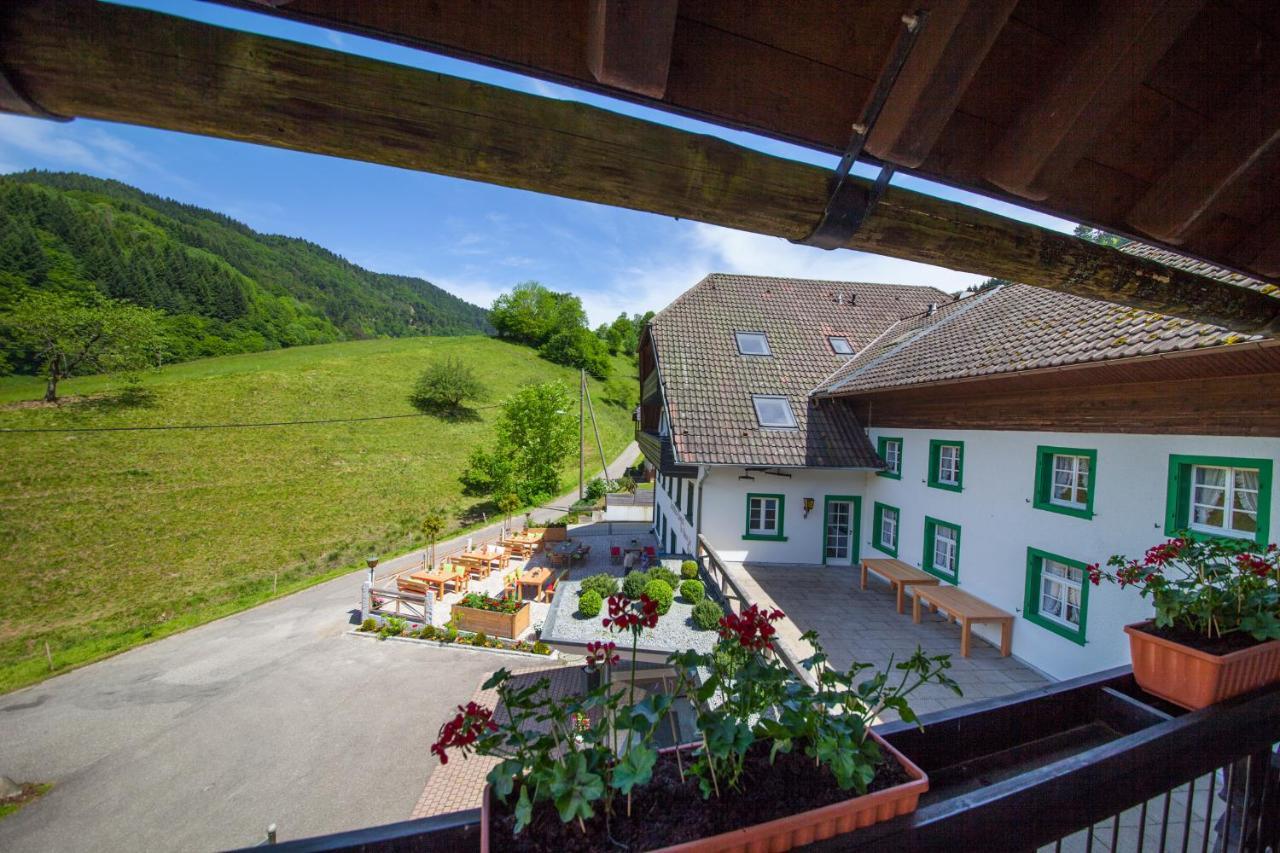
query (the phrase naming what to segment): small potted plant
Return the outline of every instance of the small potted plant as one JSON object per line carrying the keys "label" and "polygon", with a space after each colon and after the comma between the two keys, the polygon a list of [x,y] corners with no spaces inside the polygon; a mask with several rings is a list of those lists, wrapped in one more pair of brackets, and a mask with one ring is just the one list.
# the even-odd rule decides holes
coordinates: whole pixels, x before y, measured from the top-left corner
{"label": "small potted plant", "polygon": [[1140,560],[1114,555],[1107,562],[1107,570],[1096,564],[1087,567],[1091,583],[1112,582],[1122,587],[1136,586],[1155,608],[1154,619],[1124,627],[1129,637],[1135,679],[1144,690],[1192,711],[1280,680],[1280,552],[1274,543],[1261,550],[1252,542],[1219,538],[1197,539],[1185,534],[1150,548]]}
{"label": "small potted plant", "polygon": [[[589,644],[589,666],[603,675],[597,686],[579,695],[554,697],[547,678],[524,684],[502,669],[485,684],[497,691],[502,711],[468,705],[444,726],[432,750],[444,763],[453,749],[499,758],[489,775],[482,810],[481,850],[633,849],[678,851],[783,850],[911,812],[928,785],[926,775],[869,730],[877,715],[888,708],[916,722],[906,697],[924,683],[935,682],[959,691],[944,672],[951,666],[947,656],[929,657],[919,651],[909,659],[868,676],[869,664],[855,664],[843,671],[831,667],[814,634],[805,635],[817,651],[805,662],[813,683],[792,672],[771,652],[780,612],[748,611],[723,617],[715,653],[681,652],[669,657],[679,685],[672,693],[652,689],[636,700],[635,671],[639,636],[660,619],[656,600],[611,595],[604,627],[631,636],[630,679],[619,684],[608,678],[621,661],[615,642]],[[653,743],[661,726],[680,738],[671,710],[678,694],[698,708],[695,743],[659,750]]]}

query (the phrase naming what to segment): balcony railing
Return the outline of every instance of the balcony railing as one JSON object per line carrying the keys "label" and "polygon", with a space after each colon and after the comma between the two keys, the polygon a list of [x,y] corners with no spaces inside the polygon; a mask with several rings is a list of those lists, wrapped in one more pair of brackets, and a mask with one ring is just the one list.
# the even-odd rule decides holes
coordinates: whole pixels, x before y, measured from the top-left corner
{"label": "balcony railing", "polygon": [[[1005,850],[1136,851],[1264,851],[1280,845],[1280,790],[1275,749],[1280,740],[1280,687],[1267,688],[1200,711],[1185,713],[1140,692],[1125,668],[926,716],[923,730],[897,722],[877,729],[930,775],[931,787],[915,814],[812,845],[813,851],[1001,851]],[[279,844],[280,851],[469,851],[479,849],[479,809]]]}

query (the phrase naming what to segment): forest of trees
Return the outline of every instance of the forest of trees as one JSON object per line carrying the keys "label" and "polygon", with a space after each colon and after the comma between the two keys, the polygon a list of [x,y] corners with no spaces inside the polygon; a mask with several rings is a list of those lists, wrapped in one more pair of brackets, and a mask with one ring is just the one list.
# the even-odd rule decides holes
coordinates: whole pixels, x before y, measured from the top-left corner
{"label": "forest of trees", "polygon": [[[36,291],[78,297],[87,305],[104,296],[163,312],[163,351],[168,361],[380,336],[476,334],[491,332],[487,311],[464,301],[421,279],[370,272],[308,241],[259,233],[224,215],[150,195],[122,183],[75,174],[31,171],[0,177],[0,314]],[[0,372],[37,370],[36,356],[15,337],[0,337]]]}

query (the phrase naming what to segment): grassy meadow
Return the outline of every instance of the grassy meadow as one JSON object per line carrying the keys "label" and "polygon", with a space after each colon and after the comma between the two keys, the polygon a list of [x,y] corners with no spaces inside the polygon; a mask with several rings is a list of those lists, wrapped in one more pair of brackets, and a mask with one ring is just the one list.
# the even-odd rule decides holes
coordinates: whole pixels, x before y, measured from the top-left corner
{"label": "grassy meadow", "polygon": [[[410,550],[422,541],[415,529],[424,511],[435,504],[452,509],[454,530],[479,522],[476,499],[463,497],[457,478],[472,447],[490,442],[496,402],[523,384],[557,378],[576,387],[577,372],[542,361],[531,349],[480,337],[386,339],[315,346],[187,362],[141,377],[153,400],[125,406],[112,396],[122,382],[94,376],[62,383],[59,394],[79,398],[56,408],[24,404],[41,397],[42,383],[28,376],[0,379],[0,428],[97,427],[301,420],[411,414],[407,395],[420,370],[433,358],[456,355],[472,364],[493,395],[474,421],[447,422],[432,417],[239,429],[73,433],[0,433],[0,693],[48,677],[47,642],[55,673],[258,603],[352,569],[371,549],[385,556]],[[632,437],[631,408],[589,379],[606,454],[612,459]],[[617,358],[611,390],[633,389],[631,363]],[[565,485],[576,479],[576,460],[565,470]],[[588,426],[589,461],[597,455]]]}

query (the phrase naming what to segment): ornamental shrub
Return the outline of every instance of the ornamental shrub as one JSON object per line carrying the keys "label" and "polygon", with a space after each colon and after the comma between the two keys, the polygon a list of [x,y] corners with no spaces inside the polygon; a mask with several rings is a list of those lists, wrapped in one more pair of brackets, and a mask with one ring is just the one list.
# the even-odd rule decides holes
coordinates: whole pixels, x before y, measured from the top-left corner
{"label": "ornamental shrub", "polygon": [[652,568],[648,571],[649,580],[659,580],[664,582],[673,590],[679,586],[680,578],[675,572],[663,566],[659,565]]}
{"label": "ornamental shrub", "polygon": [[630,599],[638,599],[645,591],[645,589],[651,579],[646,573],[638,571],[632,571],[625,576],[622,585],[622,592]]}
{"label": "ornamental shrub", "polygon": [[487,635],[482,631],[478,631],[471,636],[471,645],[478,647],[484,647],[488,641]]}
{"label": "ornamental shrub", "polygon": [[695,605],[702,601],[705,597],[705,588],[703,582],[696,580],[685,580],[679,585],[680,593],[683,599],[689,603]]}
{"label": "ornamental shrub", "polygon": [[584,618],[592,618],[598,616],[601,610],[603,603],[603,599],[599,592],[594,589],[589,589],[581,594],[578,605],[578,614]]}
{"label": "ornamental shrub", "polygon": [[590,591],[595,591],[602,600],[618,592],[618,582],[616,578],[603,572],[584,578],[580,584],[580,594]]}
{"label": "ornamental shrub", "polygon": [[695,560],[684,560],[681,565],[681,578],[688,580],[698,579],[699,574],[699,567]]}
{"label": "ornamental shrub", "polygon": [[534,643],[532,650],[534,654],[543,655],[548,655],[552,652],[549,646],[541,641],[538,641]]}
{"label": "ornamental shrub", "polygon": [[377,621],[372,617],[368,617],[362,622],[359,630],[363,632],[373,632],[377,630]]}
{"label": "ornamental shrub", "polygon": [[717,628],[719,621],[724,615],[720,605],[710,598],[705,598],[694,607],[692,614],[692,621],[699,630],[713,630]]}
{"label": "ornamental shrub", "polygon": [[658,604],[658,615],[664,615],[668,613],[672,605],[674,595],[672,587],[663,580],[650,580],[642,592]]}

